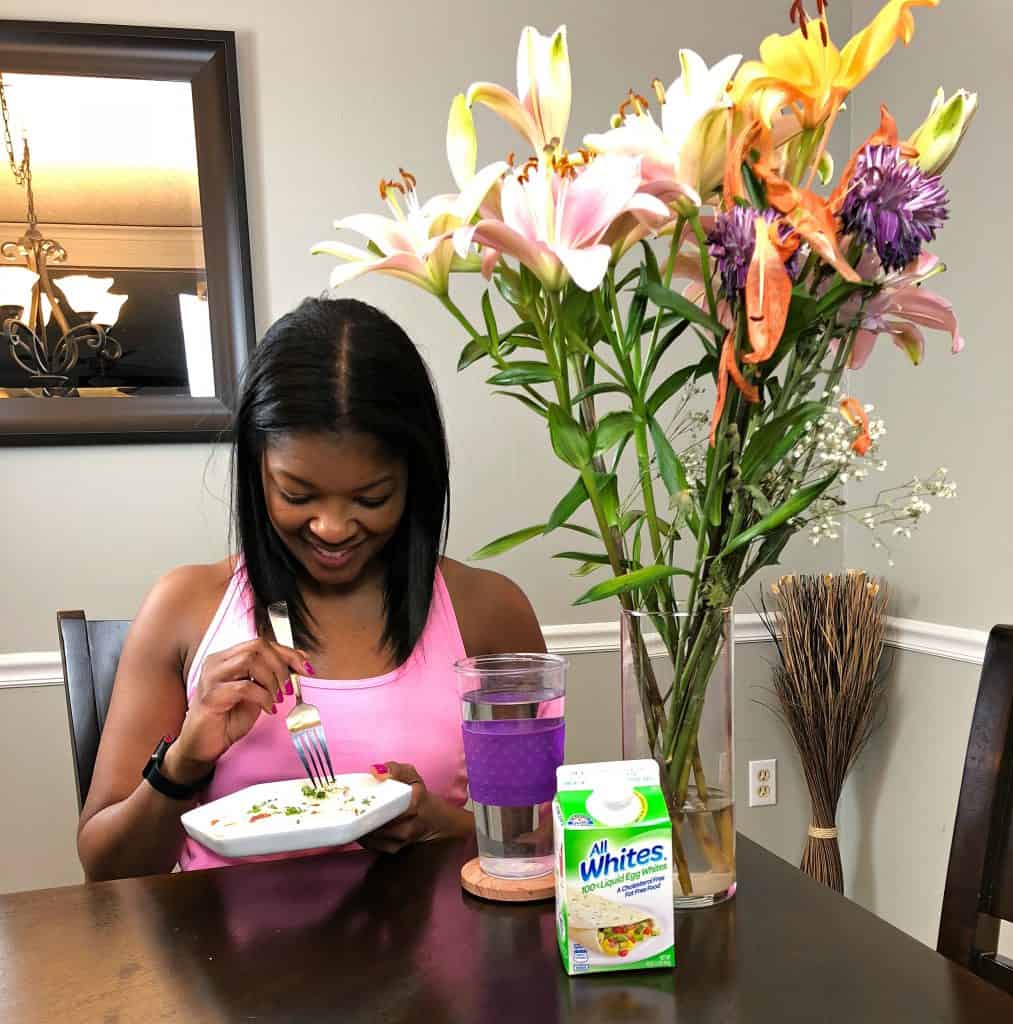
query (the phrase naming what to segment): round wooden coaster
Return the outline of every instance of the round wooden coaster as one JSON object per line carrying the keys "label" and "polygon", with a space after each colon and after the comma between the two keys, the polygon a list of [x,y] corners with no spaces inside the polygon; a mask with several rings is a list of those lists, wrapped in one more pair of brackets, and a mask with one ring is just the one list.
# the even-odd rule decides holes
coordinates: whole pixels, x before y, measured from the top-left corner
{"label": "round wooden coaster", "polygon": [[550,873],[530,879],[504,879],[487,874],[481,867],[480,860],[476,857],[466,863],[461,870],[461,884],[466,891],[485,900],[508,902],[521,902],[547,900],[554,897],[554,875]]}

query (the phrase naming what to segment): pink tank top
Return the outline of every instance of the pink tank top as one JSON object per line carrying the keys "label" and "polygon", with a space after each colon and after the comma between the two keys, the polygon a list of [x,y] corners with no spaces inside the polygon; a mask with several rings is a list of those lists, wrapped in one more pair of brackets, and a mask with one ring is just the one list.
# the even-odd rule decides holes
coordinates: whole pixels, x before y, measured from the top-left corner
{"label": "pink tank top", "polygon": [[[467,785],[454,662],[466,656],[454,609],[441,572],[437,569],[429,618],[411,656],[403,665],[382,676],[356,680],[334,680],[300,677],[304,699],[319,708],[335,773],[370,771],[371,764],[396,761],[414,764],[430,791],[460,806],[465,805]],[[251,731],[220,758],[204,799],[205,803],[257,783],[305,777],[283,719],[295,700],[288,696],[275,715],[261,715]],[[252,596],[242,564],[238,565],[214,617],[199,646],[187,677],[187,699],[191,700],[206,656],[256,637]],[[180,858],[181,869],[193,870],[240,862],[218,856],[187,836]]]}

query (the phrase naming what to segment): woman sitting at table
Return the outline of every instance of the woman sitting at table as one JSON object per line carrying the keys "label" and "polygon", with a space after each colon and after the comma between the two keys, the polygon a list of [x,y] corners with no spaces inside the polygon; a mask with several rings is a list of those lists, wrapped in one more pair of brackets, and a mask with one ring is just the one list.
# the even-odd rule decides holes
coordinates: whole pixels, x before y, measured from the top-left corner
{"label": "woman sitting at table", "polygon": [[[283,717],[294,703],[290,673],[299,674],[305,700],[319,708],[336,773],[372,770],[413,786],[412,804],[406,814],[361,840],[363,845],[387,853],[424,838],[471,833],[454,662],[468,655],[545,649],[538,623],[524,594],[506,578],[440,557],[448,518],[448,458],[437,398],[421,357],[403,330],[380,311],[355,300],[308,300],[272,326],[250,359],[234,424],[234,528],[240,554],[211,565],[182,566],[163,576],[146,598],[125,643],[78,833],[79,855],[89,878],[101,879],[228,864],[184,835],[179,816],[189,808],[254,784],[304,775]],[[287,600],[298,650],[280,645],[270,635],[265,607]],[[149,780],[140,775],[155,751],[160,762]],[[169,516],[152,528],[173,529]]]}

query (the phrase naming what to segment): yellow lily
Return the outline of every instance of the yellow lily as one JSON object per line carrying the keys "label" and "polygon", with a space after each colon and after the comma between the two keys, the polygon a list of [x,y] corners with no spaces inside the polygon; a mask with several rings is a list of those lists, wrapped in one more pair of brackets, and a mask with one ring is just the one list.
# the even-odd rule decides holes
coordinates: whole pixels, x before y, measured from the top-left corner
{"label": "yellow lily", "polygon": [[908,44],[913,36],[915,25],[911,7],[938,7],[941,0],[888,0],[875,17],[839,51],[830,38],[825,19],[812,19],[806,32],[800,28],[788,35],[771,34],[760,45],[760,60],[745,63],[736,77],[734,98],[739,105],[752,101],[769,126],[775,113],[787,105],[791,108],[803,129],[814,129],[836,114],[848,94],[868,76],[898,41]]}

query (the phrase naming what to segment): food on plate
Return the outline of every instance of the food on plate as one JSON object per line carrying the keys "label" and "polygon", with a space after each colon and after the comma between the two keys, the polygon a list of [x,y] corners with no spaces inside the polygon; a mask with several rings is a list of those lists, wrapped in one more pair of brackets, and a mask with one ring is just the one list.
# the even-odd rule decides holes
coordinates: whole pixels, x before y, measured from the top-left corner
{"label": "food on plate", "polygon": [[209,825],[218,831],[278,819],[300,826],[303,822],[317,824],[325,818],[329,820],[353,818],[364,815],[377,800],[374,794],[340,784],[329,784],[319,789],[306,782],[297,789],[293,782],[279,783],[275,794],[259,796],[256,801],[238,805],[230,815],[211,819]]}

